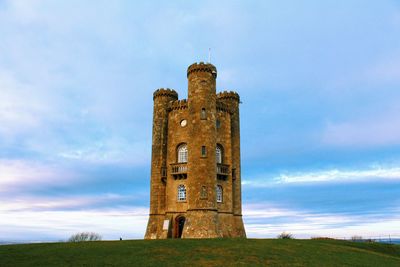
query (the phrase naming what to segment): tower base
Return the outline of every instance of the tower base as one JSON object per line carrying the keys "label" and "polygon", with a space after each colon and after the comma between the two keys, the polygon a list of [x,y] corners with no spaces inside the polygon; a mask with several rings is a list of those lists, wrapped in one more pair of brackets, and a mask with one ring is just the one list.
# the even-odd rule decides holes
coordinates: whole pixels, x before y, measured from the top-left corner
{"label": "tower base", "polygon": [[216,210],[188,210],[186,214],[187,218],[184,227],[182,238],[218,238],[223,236],[218,230],[218,215]]}
{"label": "tower base", "polygon": [[242,217],[242,215],[233,215],[234,222],[235,228],[235,236],[233,237],[239,237],[246,238],[246,234]]}
{"label": "tower base", "polygon": [[163,233],[168,231],[163,231],[163,224],[165,216],[166,215],[150,215],[147,227],[145,237],[143,238],[148,239],[160,239],[167,238],[167,234]]}

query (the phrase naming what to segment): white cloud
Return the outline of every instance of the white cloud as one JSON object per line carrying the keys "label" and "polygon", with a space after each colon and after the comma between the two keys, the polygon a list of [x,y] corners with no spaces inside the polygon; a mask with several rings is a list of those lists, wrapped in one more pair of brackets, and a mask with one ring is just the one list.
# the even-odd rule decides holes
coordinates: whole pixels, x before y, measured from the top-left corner
{"label": "white cloud", "polygon": [[324,213],[296,210],[273,206],[266,204],[258,204],[256,205],[248,205],[243,207],[243,214],[246,230],[248,237],[263,238],[267,237],[272,238],[285,231],[294,234],[295,237],[299,238],[322,237],[320,236],[335,238],[349,238],[354,235],[362,236],[365,238],[372,238],[387,237],[388,235],[400,237],[400,233],[397,226],[400,225],[400,216],[395,212],[390,216],[352,215],[344,214]]}
{"label": "white cloud", "polygon": [[42,187],[46,185],[63,185],[68,184],[80,177],[78,175],[60,166],[51,164],[50,163],[46,164],[38,162],[25,160],[0,160],[0,192],[5,193],[16,188],[33,188]]}
{"label": "white cloud", "polygon": [[[83,206],[106,201],[115,201],[127,196],[113,195],[104,195],[100,196],[83,196],[63,198],[37,197],[28,197],[7,202],[1,201],[0,208],[0,240],[17,241],[41,241],[48,240],[53,241],[64,240],[74,233],[84,231],[92,231],[101,234],[105,239],[132,238],[143,238],[148,220],[148,207],[134,206],[124,206],[113,208],[84,209]],[[298,238],[308,238],[318,236],[324,236],[336,238],[349,238],[354,235],[360,235],[366,238],[376,238],[387,235],[400,236],[397,230],[400,220],[397,210],[388,216],[380,214],[356,215],[301,210],[264,203],[243,205],[243,216],[248,237],[256,238],[275,237],[280,233],[284,231],[292,233]]]}
{"label": "white cloud", "polygon": [[150,141],[135,142],[115,137],[111,137],[98,141],[94,141],[89,144],[83,145],[78,149],[69,149],[61,152],[57,155],[63,158],[88,162],[98,164],[123,164],[131,166],[141,166],[148,165],[150,161],[150,148],[151,146]]}
{"label": "white cloud", "polygon": [[[129,71],[125,68],[128,45],[130,54],[135,49],[132,45],[134,38],[131,34],[133,28],[121,22],[127,17],[119,16],[126,11],[119,3],[104,3],[94,10],[91,3],[72,2],[56,3],[49,1],[22,1],[18,0],[5,2],[0,11],[0,33],[2,37],[0,59],[0,149],[16,157],[18,153],[36,154],[37,158],[57,158],[101,164],[128,164],[137,166],[147,164],[149,160],[149,144],[151,136],[151,114],[143,112],[147,107],[151,109],[151,93],[143,89],[143,74],[136,69]],[[138,101],[144,94],[148,97],[146,101]],[[147,116],[148,120],[143,123],[142,118]],[[129,63],[135,61],[130,58]],[[136,74],[140,79],[134,78]],[[103,58],[108,58],[106,63]]]}
{"label": "white cloud", "polygon": [[15,196],[10,200],[9,196],[0,196],[0,211],[6,212],[8,211],[17,212],[36,211],[79,210],[90,210],[99,205],[104,207],[104,210],[108,210],[110,206],[114,207],[121,206],[121,200],[124,204],[128,201],[133,203],[135,199],[135,195],[122,195],[110,193],[105,194],[89,195],[70,196],[64,195],[61,197],[33,196],[23,195],[25,196]]}
{"label": "white cloud", "polygon": [[279,174],[272,177],[270,174],[258,175],[250,180],[251,179],[244,179],[241,183],[245,186],[252,186],[256,187],[269,186],[279,184],[313,183],[324,182],[347,182],[377,180],[400,180],[400,167],[388,167],[374,166],[366,169],[359,169],[347,170],[333,169],[320,171],[300,172],[296,172],[284,174]]}
{"label": "white cloud", "polygon": [[140,207],[130,207],[130,208],[110,210],[93,210],[71,211],[43,211],[39,212],[31,211],[18,212],[6,211],[0,211],[0,239],[12,241],[23,240],[29,241],[36,240],[40,241],[47,240],[65,240],[74,233],[85,231],[96,232],[103,236],[103,239],[118,239],[119,237],[128,238],[143,238],[148,218],[148,209]]}
{"label": "white cloud", "polygon": [[4,138],[11,139],[12,137],[22,133],[30,132],[39,130],[43,125],[43,115],[51,113],[45,99],[41,99],[35,94],[36,90],[35,86],[18,81],[14,74],[7,70],[0,69],[0,95],[1,93],[0,102],[0,135]]}
{"label": "white cloud", "polygon": [[96,196],[58,197],[17,197],[13,199],[5,198],[0,199],[0,240],[17,241],[24,241],[65,240],[71,235],[77,232],[86,231],[91,231],[96,232],[102,235],[104,239],[133,238],[143,238],[148,216],[148,207],[132,206],[122,206],[110,208],[104,207],[100,209],[89,208],[96,204],[103,204],[126,199],[128,196],[109,194]]}

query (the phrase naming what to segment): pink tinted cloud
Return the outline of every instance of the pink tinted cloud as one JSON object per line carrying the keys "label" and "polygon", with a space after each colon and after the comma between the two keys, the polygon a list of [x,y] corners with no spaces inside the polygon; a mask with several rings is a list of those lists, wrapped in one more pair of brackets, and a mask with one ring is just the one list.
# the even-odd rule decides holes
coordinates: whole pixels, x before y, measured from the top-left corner
{"label": "pink tinted cloud", "polygon": [[322,143],[327,145],[347,147],[372,147],[381,146],[400,145],[400,110],[395,109],[383,114],[370,118],[364,118],[352,121],[347,121],[335,123],[328,123],[323,132],[321,138]]}

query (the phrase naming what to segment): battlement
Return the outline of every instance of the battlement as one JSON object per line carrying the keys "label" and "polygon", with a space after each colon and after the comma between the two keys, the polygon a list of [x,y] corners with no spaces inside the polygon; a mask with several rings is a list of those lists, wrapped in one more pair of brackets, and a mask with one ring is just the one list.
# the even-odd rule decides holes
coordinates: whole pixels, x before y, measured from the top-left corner
{"label": "battlement", "polygon": [[176,100],[178,99],[178,95],[176,91],[172,89],[166,88],[159,88],[161,89],[157,89],[153,94],[153,100],[154,100],[158,97],[166,96],[169,97],[174,98]]}
{"label": "battlement", "polygon": [[240,102],[240,99],[239,94],[233,91],[224,91],[217,94],[217,99],[224,100],[237,100],[235,101]]}
{"label": "battlement", "polygon": [[219,100],[217,100],[216,105],[217,112],[218,111],[226,112],[232,114],[233,112],[231,108],[227,105],[221,101]]}
{"label": "battlement", "polygon": [[201,62],[199,63],[195,63],[189,66],[187,72],[187,76],[188,78],[191,73],[200,72],[208,72],[212,74],[215,79],[217,76],[217,70],[215,66],[210,63],[207,63]]}
{"label": "battlement", "polygon": [[169,104],[168,110],[170,111],[175,110],[180,110],[187,109],[188,107],[187,99],[181,99],[183,100],[179,100],[171,101]]}

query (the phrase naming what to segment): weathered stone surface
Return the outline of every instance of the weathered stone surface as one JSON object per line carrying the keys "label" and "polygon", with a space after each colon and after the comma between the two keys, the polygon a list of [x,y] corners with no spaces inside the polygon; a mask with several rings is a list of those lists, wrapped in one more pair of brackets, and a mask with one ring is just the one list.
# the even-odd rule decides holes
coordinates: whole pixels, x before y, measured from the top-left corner
{"label": "weathered stone surface", "polygon": [[[179,237],[189,238],[246,237],[241,213],[240,152],[239,105],[239,95],[234,92],[223,92],[216,95],[216,84],[217,70],[212,64],[196,63],[189,66],[187,73],[188,81],[188,100],[179,100],[176,92],[169,89],[159,89],[154,93],[153,132],[151,178],[150,215],[145,239],[173,238]],[[188,149],[188,163],[178,163],[178,147],[182,144],[186,144]],[[186,187],[186,200],[178,200],[178,188],[181,184]],[[216,157],[216,149],[217,145],[222,148],[222,163],[217,166]],[[217,202],[216,186],[222,186],[222,201]]]}

